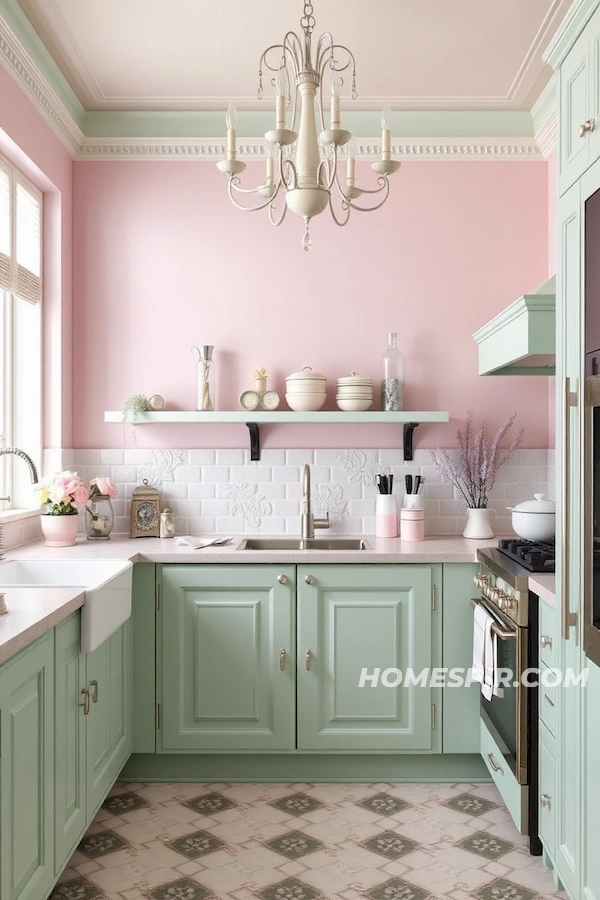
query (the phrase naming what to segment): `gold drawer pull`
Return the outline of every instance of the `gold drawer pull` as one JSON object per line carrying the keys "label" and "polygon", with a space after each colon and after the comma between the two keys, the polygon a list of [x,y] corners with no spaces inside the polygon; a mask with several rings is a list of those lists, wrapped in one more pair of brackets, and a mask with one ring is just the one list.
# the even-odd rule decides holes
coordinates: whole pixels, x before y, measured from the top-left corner
{"label": "gold drawer pull", "polygon": [[494,771],[503,774],[503,768],[497,764],[494,758],[492,753],[490,752],[487,756],[490,765]]}
{"label": "gold drawer pull", "polygon": [[311,670],[312,660],[312,655],[310,649],[305,650],[305,665],[306,671],[310,671]]}
{"label": "gold drawer pull", "polygon": [[93,679],[90,683],[90,687],[92,688],[91,697],[93,703],[98,703],[98,681]]}
{"label": "gold drawer pull", "polygon": [[281,672],[285,671],[286,663],[286,650],[282,648],[280,651],[279,656],[279,664]]}
{"label": "gold drawer pull", "polygon": [[88,715],[90,711],[90,697],[89,690],[86,688],[81,689],[81,693],[84,697],[84,702],[78,705],[83,708],[84,712],[84,716]]}

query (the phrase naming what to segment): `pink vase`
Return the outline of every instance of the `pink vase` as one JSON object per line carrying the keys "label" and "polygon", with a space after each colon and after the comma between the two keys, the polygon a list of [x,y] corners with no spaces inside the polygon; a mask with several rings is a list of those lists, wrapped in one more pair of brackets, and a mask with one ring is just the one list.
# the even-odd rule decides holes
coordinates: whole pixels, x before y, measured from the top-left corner
{"label": "pink vase", "polygon": [[41,515],[40,519],[42,531],[44,539],[44,545],[50,547],[66,547],[75,545],[79,519],[79,515],[65,515],[61,516],[45,515]]}

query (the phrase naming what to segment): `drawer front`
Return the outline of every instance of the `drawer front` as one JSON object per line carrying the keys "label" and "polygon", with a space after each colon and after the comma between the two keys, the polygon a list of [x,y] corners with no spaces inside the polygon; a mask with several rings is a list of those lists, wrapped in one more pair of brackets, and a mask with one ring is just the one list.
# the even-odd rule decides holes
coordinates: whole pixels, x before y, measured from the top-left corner
{"label": "drawer front", "polygon": [[543,726],[540,729],[539,768],[539,834],[548,853],[554,858],[556,847],[556,761],[552,750],[555,744],[554,739],[548,735]]}
{"label": "drawer front", "polygon": [[557,613],[557,609],[551,606],[542,600],[539,601],[539,647],[540,661],[549,667],[554,667],[558,665]]}
{"label": "drawer front", "polygon": [[489,772],[501,795],[521,835],[527,833],[527,795],[528,787],[520,785],[499,750],[484,722],[480,719],[480,752]]}
{"label": "drawer front", "polygon": [[558,687],[549,686],[544,683],[546,676],[551,676],[550,680],[550,684],[554,683],[555,677],[543,663],[540,667],[539,706],[539,717],[541,721],[552,735],[556,736],[557,717]]}

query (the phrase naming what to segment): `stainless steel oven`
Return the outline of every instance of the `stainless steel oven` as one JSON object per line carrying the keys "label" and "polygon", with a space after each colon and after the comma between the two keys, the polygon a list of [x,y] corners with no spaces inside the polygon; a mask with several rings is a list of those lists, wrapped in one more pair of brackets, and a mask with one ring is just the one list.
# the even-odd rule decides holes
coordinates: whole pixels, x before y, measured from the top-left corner
{"label": "stainless steel oven", "polygon": [[[538,832],[537,780],[538,710],[537,670],[539,663],[537,634],[538,626],[538,600],[529,591],[529,573],[520,565],[507,557],[498,549],[478,550],[479,571],[475,579],[480,595],[471,599],[473,607],[482,606],[494,620],[492,628],[497,638],[497,661],[502,688],[501,696],[494,696],[488,701],[482,693],[480,701],[480,716],[495,746],[492,752],[487,746],[484,755],[492,771],[499,771],[506,765],[525,794],[522,805],[523,819],[516,823],[520,831],[530,836],[530,853],[538,855],[541,851]],[[529,669],[535,670],[528,676]]]}

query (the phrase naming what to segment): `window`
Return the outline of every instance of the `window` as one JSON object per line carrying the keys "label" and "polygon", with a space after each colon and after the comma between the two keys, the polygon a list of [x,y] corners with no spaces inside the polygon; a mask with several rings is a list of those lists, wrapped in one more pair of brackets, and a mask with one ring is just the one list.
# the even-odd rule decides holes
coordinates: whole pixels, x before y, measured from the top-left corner
{"label": "window", "polygon": [[[41,330],[42,288],[41,268],[42,254],[42,195],[19,171],[0,155],[0,432],[5,446],[17,446],[29,454],[41,471],[42,376],[42,337]],[[30,473],[23,461],[13,456],[1,456],[0,461],[0,497],[5,498],[0,505],[0,510],[30,508],[36,505],[32,494]]]}

